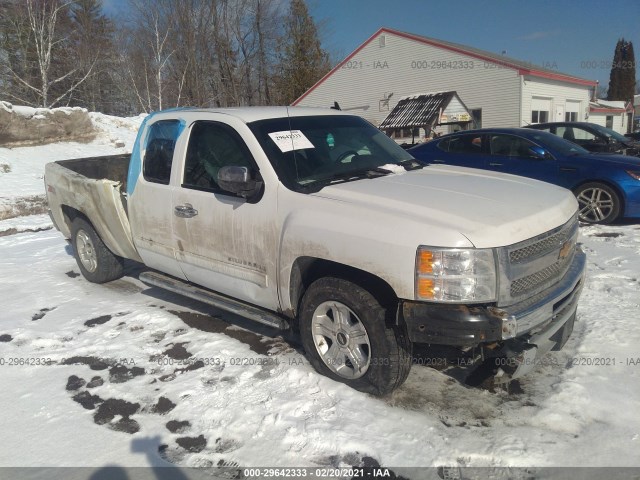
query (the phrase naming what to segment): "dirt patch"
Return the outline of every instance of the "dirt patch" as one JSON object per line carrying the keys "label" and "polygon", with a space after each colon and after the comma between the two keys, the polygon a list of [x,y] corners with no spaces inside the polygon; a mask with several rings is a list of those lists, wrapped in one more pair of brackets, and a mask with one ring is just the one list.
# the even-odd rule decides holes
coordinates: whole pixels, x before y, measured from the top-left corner
{"label": "dirt patch", "polygon": [[172,433],[182,433],[188,429],[191,425],[189,421],[182,421],[172,420],[168,422],[167,421],[166,428]]}
{"label": "dirt patch", "polygon": [[170,348],[164,351],[162,354],[176,360],[184,360],[192,356],[192,354],[186,350],[187,349],[183,346],[187,344],[186,342],[184,343],[179,343],[175,344]]}
{"label": "dirt patch", "polygon": [[151,407],[150,412],[158,414],[163,415],[174,409],[177,405],[167,398],[163,396],[159,398],[157,403]]}
{"label": "dirt patch", "polygon": [[0,335],[0,342],[10,342],[14,339],[13,338],[11,335],[7,334],[2,334],[4,335]]}
{"label": "dirt patch", "polygon": [[75,375],[71,375],[68,379],[66,387],[66,390],[69,391],[77,390],[81,388],[86,384],[85,380]]}
{"label": "dirt patch", "polygon": [[276,340],[268,340],[264,341],[266,337],[234,326],[218,318],[207,315],[191,312],[169,310],[169,312],[177,316],[189,326],[202,331],[212,333],[222,333],[241,342],[246,344],[253,352],[263,355],[267,355],[270,350],[275,346],[282,343]]}
{"label": "dirt patch", "polygon": [[92,327],[103,324],[107,322],[112,319],[112,315],[104,315],[85,321],[84,324],[85,326]]}
{"label": "dirt patch", "polygon": [[64,273],[71,278],[75,278],[79,276],[80,276],[80,274],[72,270]]}
{"label": "dirt patch", "polygon": [[207,443],[205,438],[202,434],[197,437],[182,437],[177,439],[176,442],[179,446],[188,451],[194,453],[198,453],[202,451],[206,447]]}
{"label": "dirt patch", "polygon": [[0,173],[10,173],[12,169],[11,170],[11,166],[7,164],[0,164]]}
{"label": "dirt patch", "polygon": [[54,228],[50,225],[49,227],[35,228],[28,228],[19,230],[15,228],[10,228],[6,230],[0,232],[0,237],[11,236],[20,233],[35,233],[50,230]]}
{"label": "dirt patch", "polygon": [[47,213],[48,204],[45,195],[34,195],[30,196],[16,198],[14,204],[0,206],[0,220],[3,220],[23,216],[35,215]]}
{"label": "dirt patch", "polygon": [[213,333],[222,333],[230,324],[217,318],[202,314],[191,312],[169,310],[169,313],[177,316],[190,327],[206,332]]}
{"label": "dirt patch", "polygon": [[89,366],[93,370],[104,370],[114,363],[110,360],[106,360],[95,357],[87,356],[75,356],[64,360],[62,363],[64,365],[76,365],[81,364]]}
{"label": "dirt patch", "polygon": [[115,383],[124,383],[134,378],[145,374],[144,368],[139,367],[135,367],[129,368],[123,365],[116,365],[111,367],[109,371],[109,378],[110,382]]}
{"label": "dirt patch", "polygon": [[55,310],[56,306],[51,308],[46,308],[40,309],[40,311],[32,316],[32,321],[36,321],[41,319],[49,312]]}
{"label": "dirt patch", "polygon": [[104,384],[104,380],[99,376],[94,376],[88,384],[87,382],[87,388],[95,388]]}
{"label": "dirt patch", "polygon": [[50,109],[36,108],[29,110],[22,106],[19,114],[15,111],[12,104],[7,102],[1,102],[0,109],[0,145],[9,147],[23,145],[40,145],[60,141],[89,140],[95,137],[96,133],[87,110],[79,107],[67,107]]}
{"label": "dirt patch", "polygon": [[96,395],[91,395],[88,391],[84,391],[77,394],[72,397],[73,400],[78,403],[84,408],[88,410],[92,410],[97,407],[95,406],[105,401]]}
{"label": "dirt patch", "polygon": [[103,401],[99,407],[98,410],[94,416],[95,423],[99,425],[103,425],[111,422],[116,416],[120,416],[124,419],[128,419],[132,415],[138,412],[140,408],[140,404],[136,403],[132,403],[125,400],[112,398]]}
{"label": "dirt patch", "polygon": [[623,233],[613,232],[600,232],[602,233],[597,233],[590,235],[591,237],[606,238],[616,238],[624,236],[624,234]]}

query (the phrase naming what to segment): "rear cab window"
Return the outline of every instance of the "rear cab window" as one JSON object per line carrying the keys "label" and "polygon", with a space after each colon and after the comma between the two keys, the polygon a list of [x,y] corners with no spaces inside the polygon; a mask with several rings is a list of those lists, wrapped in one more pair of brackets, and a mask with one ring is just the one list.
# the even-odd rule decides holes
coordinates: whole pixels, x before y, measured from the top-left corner
{"label": "rear cab window", "polygon": [[150,125],[147,137],[143,162],[143,175],[144,179],[150,182],[168,185],[170,181],[171,171],[176,141],[181,131],[181,124],[180,120],[174,119],[169,120],[161,120]]}

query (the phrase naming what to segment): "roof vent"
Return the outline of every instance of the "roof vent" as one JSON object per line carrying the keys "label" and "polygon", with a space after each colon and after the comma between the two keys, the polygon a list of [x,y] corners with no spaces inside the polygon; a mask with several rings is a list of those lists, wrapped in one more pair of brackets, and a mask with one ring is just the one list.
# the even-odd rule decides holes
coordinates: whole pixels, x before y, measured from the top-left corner
{"label": "roof vent", "polygon": [[386,35],[381,35],[379,38],[379,46],[381,47],[385,47],[386,43]]}

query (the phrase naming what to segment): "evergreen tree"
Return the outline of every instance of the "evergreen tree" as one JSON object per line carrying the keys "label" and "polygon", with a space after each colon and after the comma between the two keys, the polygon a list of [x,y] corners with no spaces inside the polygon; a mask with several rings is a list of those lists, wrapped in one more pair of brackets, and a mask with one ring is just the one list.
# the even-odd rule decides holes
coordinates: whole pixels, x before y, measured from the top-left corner
{"label": "evergreen tree", "polygon": [[289,104],[299,97],[318,81],[330,68],[329,57],[326,51],[322,49],[316,25],[310,15],[305,0],[292,0],[288,14],[285,19],[285,32],[280,48],[276,82],[279,103]]}
{"label": "evergreen tree", "polygon": [[635,90],[636,79],[635,78],[635,60],[632,42],[626,41],[622,38],[617,42],[615,50],[610,76],[607,100],[613,100],[632,101]]}
{"label": "evergreen tree", "polygon": [[83,75],[90,71],[89,77],[73,93],[73,103],[87,108],[92,111],[101,111],[107,113],[114,113],[113,96],[115,89],[109,74],[113,67],[115,60],[115,52],[112,39],[114,29],[113,22],[102,13],[102,0],[75,0],[71,7],[71,45],[73,62],[79,67],[79,73]]}

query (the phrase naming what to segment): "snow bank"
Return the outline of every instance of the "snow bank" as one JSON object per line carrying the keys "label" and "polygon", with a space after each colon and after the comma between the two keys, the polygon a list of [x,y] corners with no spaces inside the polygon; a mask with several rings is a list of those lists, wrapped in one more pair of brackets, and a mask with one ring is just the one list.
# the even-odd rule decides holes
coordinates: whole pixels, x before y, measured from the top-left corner
{"label": "snow bank", "polygon": [[50,109],[21,106],[14,106],[8,102],[0,101],[0,145],[4,146],[41,144],[62,141],[89,139],[96,135],[91,119],[87,110],[79,107],[67,107]]}

